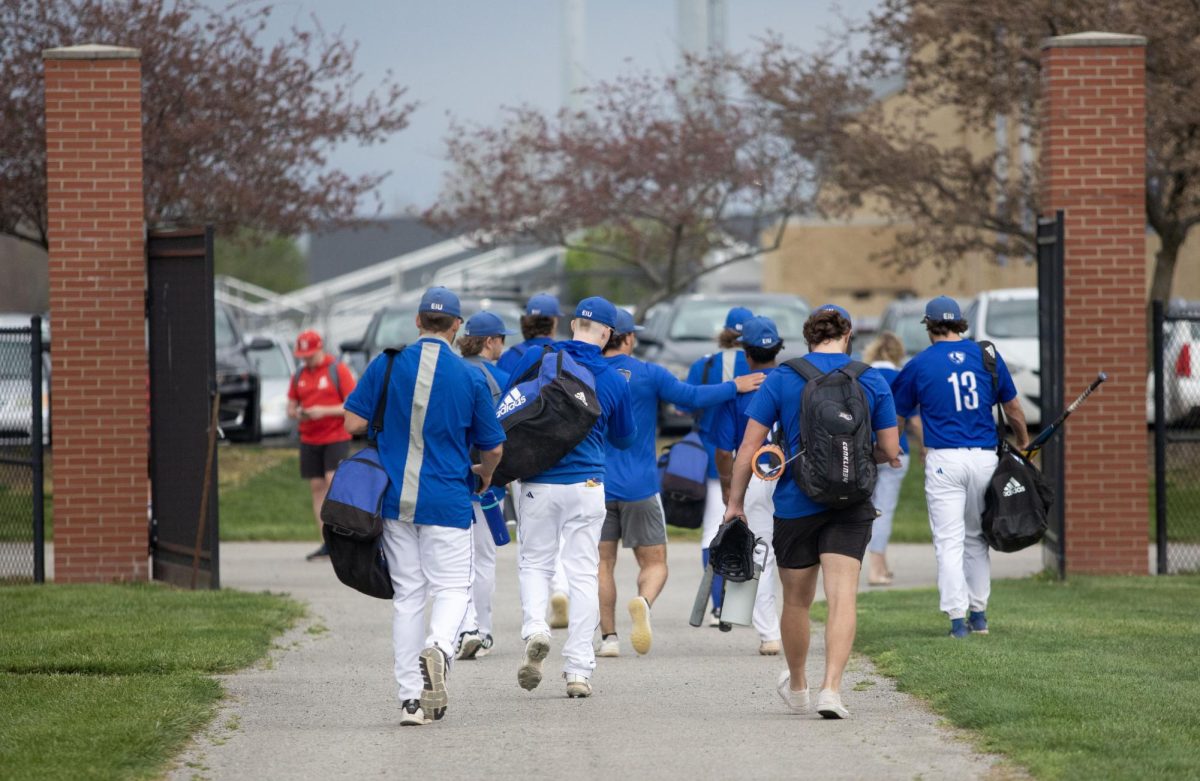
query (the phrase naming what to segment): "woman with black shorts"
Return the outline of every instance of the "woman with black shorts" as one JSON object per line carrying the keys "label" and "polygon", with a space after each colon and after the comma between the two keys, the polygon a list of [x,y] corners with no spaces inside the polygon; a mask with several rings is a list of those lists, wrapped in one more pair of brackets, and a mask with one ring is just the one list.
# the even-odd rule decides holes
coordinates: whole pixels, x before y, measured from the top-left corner
{"label": "woman with black shorts", "polygon": [[[850,715],[840,699],[841,679],[852,648],[856,627],[856,596],[862,560],[871,535],[875,509],[869,500],[849,508],[833,509],[812,500],[799,487],[792,476],[793,461],[776,483],[773,545],[783,587],[782,642],[788,668],[780,674],[776,689],[792,712],[808,712],[811,703],[805,669],[810,637],[810,609],[815,596],[818,571],[823,574],[829,616],[826,632],[826,669],[817,703],[818,713],[826,718],[845,718]],[[774,424],[780,424],[787,454],[801,452],[799,424],[805,379],[786,364],[770,374],[747,411],[749,421],[734,466],[726,521],[744,514],[743,502],[751,473],[752,459]],[[839,306],[827,305],[815,311],[804,324],[804,336],[811,352],[805,358],[826,374],[847,365],[852,328],[849,314]],[[898,468],[900,451],[895,406],[887,383],[877,370],[869,369],[859,377],[871,411],[871,428],[876,432],[875,461]]]}

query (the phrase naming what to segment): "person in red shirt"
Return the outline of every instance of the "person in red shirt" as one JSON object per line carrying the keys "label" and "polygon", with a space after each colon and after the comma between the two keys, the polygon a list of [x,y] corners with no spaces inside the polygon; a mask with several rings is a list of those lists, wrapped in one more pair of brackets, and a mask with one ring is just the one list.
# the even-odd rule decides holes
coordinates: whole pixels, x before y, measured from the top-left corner
{"label": "person in red shirt", "polygon": [[[302,363],[289,388],[288,417],[299,420],[301,478],[309,479],[313,511],[319,530],[321,526],[320,510],[338,463],[349,455],[350,436],[344,429],[344,401],[355,388],[355,380],[349,369],[324,351],[322,339],[318,333],[309,329],[298,336],[294,354]],[[327,545],[323,544],[306,558],[311,560],[328,555]]]}

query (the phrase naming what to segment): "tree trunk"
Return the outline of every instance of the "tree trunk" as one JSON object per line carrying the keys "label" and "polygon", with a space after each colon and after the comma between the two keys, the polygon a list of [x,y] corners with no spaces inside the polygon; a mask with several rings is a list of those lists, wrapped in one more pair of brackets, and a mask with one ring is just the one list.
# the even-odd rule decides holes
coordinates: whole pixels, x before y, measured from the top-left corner
{"label": "tree trunk", "polygon": [[1149,295],[1149,302],[1161,301],[1167,304],[1170,299],[1178,256],[1183,241],[1172,238],[1163,237],[1161,246],[1156,255],[1155,263]]}

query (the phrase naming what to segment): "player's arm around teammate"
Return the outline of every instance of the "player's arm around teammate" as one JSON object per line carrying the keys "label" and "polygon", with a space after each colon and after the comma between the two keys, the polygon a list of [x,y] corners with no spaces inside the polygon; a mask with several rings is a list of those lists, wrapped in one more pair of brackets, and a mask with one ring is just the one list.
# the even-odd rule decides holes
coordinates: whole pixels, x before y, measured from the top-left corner
{"label": "player's arm around teammate", "polygon": [[[505,435],[495,416],[491,395],[483,376],[453,353],[450,347],[461,323],[459,299],[446,288],[432,288],[422,297],[416,321],[421,337],[397,356],[388,383],[383,385],[387,357],[381,355],[369,365],[356,391],[346,402],[346,428],[352,433],[365,431],[380,394],[388,393],[384,427],[375,440],[390,482],[383,509],[385,520],[382,541],[394,590],[393,605],[394,671],[402,708],[401,725],[420,725],[443,717],[448,704],[447,677],[457,632],[467,610],[472,579],[472,484],[476,476],[486,488],[501,456]],[[473,468],[468,450],[478,448],[482,462]],[[429,630],[425,632],[427,599]]]}

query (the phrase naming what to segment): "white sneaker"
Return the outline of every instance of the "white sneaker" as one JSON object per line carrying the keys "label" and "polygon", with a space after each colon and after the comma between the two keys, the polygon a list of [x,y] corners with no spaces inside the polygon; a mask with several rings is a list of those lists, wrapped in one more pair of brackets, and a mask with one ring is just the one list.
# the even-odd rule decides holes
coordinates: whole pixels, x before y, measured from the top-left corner
{"label": "white sneaker", "polygon": [[566,681],[567,694],[568,698],[585,698],[592,696],[592,689],[589,678],[580,674],[564,673],[563,676]]}
{"label": "white sneaker", "polygon": [[823,717],[827,719],[846,719],[851,715],[842,703],[839,693],[835,691],[826,689],[822,689],[818,695],[817,704],[817,712]]}
{"label": "white sneaker", "polygon": [[567,628],[569,623],[569,600],[568,595],[562,592],[554,592],[550,599],[551,615],[548,623],[551,628]]}
{"label": "white sneaker", "polygon": [[438,646],[431,646],[424,649],[419,656],[419,665],[423,680],[423,688],[419,702],[423,714],[435,721],[442,719],[448,706],[448,694],[446,684],[448,669],[447,655]]}
{"label": "white sneaker", "polygon": [[402,716],[400,722],[400,726],[421,726],[429,723],[429,720],[425,718],[423,711],[417,699],[409,699],[402,702]]}
{"label": "white sneaker", "polygon": [[523,664],[518,671],[518,682],[522,689],[531,691],[539,685],[542,679],[542,662],[548,655],[550,648],[550,637],[544,633],[539,633],[530,637],[527,642]]}
{"label": "white sneaker", "polygon": [[781,644],[779,640],[766,640],[760,642],[759,653],[760,655],[769,656],[774,656],[779,654],[781,650]]}
{"label": "white sneaker", "polygon": [[637,596],[628,603],[628,610],[633,622],[633,626],[630,637],[632,647],[640,655],[645,655],[650,651],[652,643],[652,632],[650,620],[650,607],[645,597]]}
{"label": "white sneaker", "polygon": [[790,685],[790,671],[786,669],[780,673],[777,683],[777,691],[789,709],[794,713],[807,713],[811,706],[810,693],[808,687],[800,691],[793,690]]}
{"label": "white sneaker", "polygon": [[616,635],[612,635],[602,640],[596,653],[597,657],[611,658],[620,656],[620,646],[619,641]]}

